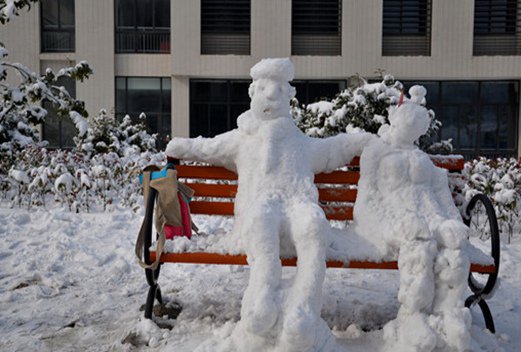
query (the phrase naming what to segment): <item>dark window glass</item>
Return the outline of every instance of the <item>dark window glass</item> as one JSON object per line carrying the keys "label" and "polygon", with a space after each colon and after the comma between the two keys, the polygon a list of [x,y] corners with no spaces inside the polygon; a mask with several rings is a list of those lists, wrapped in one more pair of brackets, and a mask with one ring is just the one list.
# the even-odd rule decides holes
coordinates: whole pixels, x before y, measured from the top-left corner
{"label": "dark window glass", "polygon": [[306,104],[313,103],[322,99],[326,98],[330,99],[336,96],[338,93],[346,88],[346,81],[315,81],[311,80],[305,81],[297,80],[290,83],[296,90],[296,97],[300,104]]}
{"label": "dark window glass", "polygon": [[149,132],[158,134],[158,147],[163,148],[170,138],[171,130],[171,82],[169,78],[144,77],[116,77],[116,116],[120,119],[128,114],[135,121],[142,112],[146,115],[146,122]]}
{"label": "dark window glass", "polygon": [[443,82],[442,85],[442,99],[444,103],[453,103],[457,104],[466,103],[474,103],[479,100],[478,89],[478,82]]}
{"label": "dark window glass", "polygon": [[459,148],[464,149],[474,149],[477,145],[477,121],[476,110],[474,106],[468,105],[463,105],[459,107]]}
{"label": "dark window glass", "polygon": [[170,53],[170,0],[116,0],[116,53]]}
{"label": "dark window glass", "polygon": [[341,4],[342,2],[338,0],[292,0],[292,55],[341,55]]}
{"label": "dark window glass", "polygon": [[75,50],[75,19],[74,0],[41,0],[41,52],[70,52]]}
{"label": "dark window glass", "polygon": [[498,135],[499,149],[512,149],[516,148],[516,143],[518,139],[518,133],[517,135],[518,128],[516,123],[518,122],[517,112],[518,110],[518,106],[508,105],[502,105],[498,107],[498,124],[499,122]]}
{"label": "dark window glass", "polygon": [[485,105],[482,110],[481,121],[481,126],[480,143],[482,148],[487,149],[496,149],[497,145],[497,132],[498,112],[496,106],[490,105]]}
{"label": "dark window glass", "polygon": [[248,88],[251,81],[227,80],[192,80],[190,84],[190,136],[195,137],[200,135],[206,137],[212,137],[218,134],[228,131],[237,127],[236,119],[244,112],[249,109],[250,99],[248,95]]}
{"label": "dark window glass", "polygon": [[521,16],[521,0],[475,0],[474,17],[474,25],[473,54],[477,56],[488,55],[521,55],[521,33],[519,23]]}
{"label": "dark window glass", "polygon": [[383,36],[390,35],[412,34],[425,35],[428,31],[428,27],[430,26],[429,13],[429,0],[383,0]]}
{"label": "dark window glass", "polygon": [[436,118],[443,123],[437,139],[452,139],[456,154],[460,153],[470,158],[480,155],[493,157],[500,156],[516,156],[517,152],[519,95],[519,82],[515,81],[449,82],[440,82],[429,81],[425,82],[404,82],[406,92],[413,84],[420,84],[425,86],[427,90],[427,107],[433,109],[436,114]]}
{"label": "dark window glass", "polygon": [[429,56],[430,54],[431,0],[383,0],[382,51],[383,56]]}
{"label": "dark window glass", "polygon": [[489,34],[493,33],[498,34],[516,33],[517,0],[475,0],[474,27],[474,34]]}
{"label": "dark window glass", "polygon": [[201,54],[206,55],[224,54],[249,55],[250,51],[250,33],[251,11],[251,4],[250,0],[201,0]]}
{"label": "dark window glass", "polygon": [[[60,117],[57,112],[57,107],[48,101],[44,101],[43,106],[48,112],[42,129],[43,133],[43,139],[47,141],[50,148],[71,148],[75,146],[73,139],[77,132],[74,124],[69,117]],[[72,97],[76,97],[75,85],[75,81],[70,78],[62,77],[57,80],[57,86],[63,86],[69,93]]]}

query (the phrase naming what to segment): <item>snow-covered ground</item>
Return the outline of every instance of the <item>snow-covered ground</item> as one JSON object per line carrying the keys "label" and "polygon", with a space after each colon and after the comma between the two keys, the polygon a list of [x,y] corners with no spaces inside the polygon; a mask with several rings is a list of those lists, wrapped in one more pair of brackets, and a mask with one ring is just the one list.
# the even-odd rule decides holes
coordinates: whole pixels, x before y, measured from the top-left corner
{"label": "snow-covered ground", "polygon": [[[200,343],[211,337],[227,336],[233,329],[239,318],[242,294],[247,285],[248,268],[238,267],[168,264],[161,269],[160,282],[165,300],[178,303],[184,308],[177,319],[163,319],[160,325],[172,327],[160,329],[155,323],[143,319],[140,309],[146,298],[147,286],[143,271],[136,263],[132,248],[143,216],[126,210],[117,210],[110,213],[75,214],[61,209],[33,211],[10,209],[5,205],[0,205],[0,351],[191,351]],[[328,269],[324,286],[324,304],[322,315],[333,331],[345,351],[382,351],[382,326],[395,317],[399,306],[396,297],[398,286],[398,272],[390,271]],[[503,244],[500,275],[501,284],[496,294],[489,302],[496,324],[497,334],[493,335],[484,330],[484,322],[477,307],[472,310],[473,322],[472,331],[473,351],[517,351],[521,350],[521,235],[516,233],[510,245]],[[283,277],[288,286],[294,274],[294,268],[285,268]],[[195,217],[196,222],[205,224],[205,217]]]}

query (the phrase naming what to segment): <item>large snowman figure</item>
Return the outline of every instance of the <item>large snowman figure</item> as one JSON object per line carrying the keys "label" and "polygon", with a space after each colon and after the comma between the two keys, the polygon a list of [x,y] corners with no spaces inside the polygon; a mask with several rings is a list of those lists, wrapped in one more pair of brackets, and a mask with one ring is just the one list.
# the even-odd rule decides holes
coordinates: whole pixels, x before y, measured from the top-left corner
{"label": "large snowman figure", "polygon": [[[238,128],[210,139],[200,137],[192,139],[174,138],[169,144],[166,151],[168,156],[207,162],[225,167],[238,173],[238,191],[236,197],[234,231],[242,238],[251,270],[248,285],[243,297],[240,320],[237,329],[260,338],[258,350],[303,351],[317,351],[323,348],[325,323],[320,317],[322,288],[325,272],[326,233],[329,227],[323,211],[318,204],[318,192],[314,183],[314,174],[333,170],[347,163],[362,151],[363,146],[373,137],[367,133],[343,134],[324,139],[309,138],[297,128],[290,115],[290,101],[296,90],[287,83],[294,78],[294,67],[289,59],[263,59],[249,71],[253,81],[249,88],[250,108],[237,119]],[[282,290],[281,283],[281,264],[279,255],[281,246],[295,248],[298,258],[298,268],[292,287]],[[248,350],[255,350],[254,345],[243,346]]]}
{"label": "large snowman figure", "polygon": [[387,343],[386,350],[412,352],[449,351],[467,351],[470,341],[470,315],[464,304],[465,285],[470,263],[464,251],[468,229],[462,222],[449,190],[446,170],[435,167],[428,156],[417,148],[414,142],[427,131],[429,124],[428,112],[422,105],[426,92],[422,86],[414,86],[410,90],[411,99],[391,111],[389,117],[390,125],[383,125],[379,132],[381,139],[375,139],[364,150],[361,156],[360,169],[361,176],[354,213],[356,231],[381,246],[381,250],[398,256],[398,263],[400,270],[400,289],[397,297],[401,305],[397,318],[384,327],[384,336]]}

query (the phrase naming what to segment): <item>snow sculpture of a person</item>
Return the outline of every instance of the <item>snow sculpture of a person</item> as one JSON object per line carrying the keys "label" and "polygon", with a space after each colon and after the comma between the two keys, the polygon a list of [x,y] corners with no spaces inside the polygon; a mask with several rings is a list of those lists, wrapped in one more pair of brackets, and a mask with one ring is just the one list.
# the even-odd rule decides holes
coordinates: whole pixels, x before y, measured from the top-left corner
{"label": "snow sculpture of a person", "polygon": [[[326,231],[330,227],[323,211],[318,204],[318,192],[314,183],[314,174],[333,170],[349,162],[373,137],[367,133],[344,134],[324,139],[309,138],[298,129],[290,115],[290,100],[296,91],[289,83],[294,77],[294,67],[289,59],[263,59],[251,68],[250,75],[254,79],[249,88],[250,109],[239,116],[236,129],[212,138],[175,138],[169,143],[166,152],[169,156],[206,162],[225,167],[238,173],[238,191],[236,197],[234,230],[244,242],[250,270],[249,283],[242,300],[240,328],[245,333],[266,338],[259,347],[262,351],[273,349],[283,351],[306,351],[321,350],[327,325],[320,317],[322,286],[325,274]],[[293,286],[283,292],[281,286],[281,275],[280,248],[295,248],[298,258],[298,268]],[[270,346],[268,341],[276,341],[276,346]],[[326,340],[332,336],[328,328]],[[254,346],[248,345],[245,350],[252,350]]]}
{"label": "snow sculpture of a person", "polygon": [[429,157],[415,146],[414,142],[427,131],[429,124],[428,111],[420,104],[424,103],[426,91],[421,85],[410,88],[411,99],[389,113],[390,125],[383,125],[379,132],[381,139],[376,139],[365,148],[361,156],[361,176],[354,212],[355,230],[381,246],[381,250],[398,256],[398,263],[400,270],[400,286],[398,297],[401,306],[396,319],[388,323],[384,329],[384,337],[388,345],[387,350],[411,351],[466,351],[470,346],[470,315],[464,304],[465,285],[470,263],[462,248],[467,237],[467,228],[462,222],[449,190],[447,172],[434,166]]}

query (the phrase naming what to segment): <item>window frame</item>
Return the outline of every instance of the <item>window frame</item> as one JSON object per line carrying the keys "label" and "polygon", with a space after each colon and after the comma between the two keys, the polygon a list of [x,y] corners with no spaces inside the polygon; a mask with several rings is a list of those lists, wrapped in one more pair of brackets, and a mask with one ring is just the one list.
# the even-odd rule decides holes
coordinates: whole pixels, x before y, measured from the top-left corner
{"label": "window frame", "polygon": [[[48,1],[53,1],[57,3],[57,16],[58,28],[46,28],[43,20],[44,12],[44,6],[41,0],[39,4],[40,26],[40,52],[43,53],[66,52],[75,52],[75,32],[76,26],[75,17],[76,7],[75,0],[45,0]],[[61,3],[68,1],[72,2],[73,8],[73,16],[74,22],[71,28],[62,28]],[[46,45],[47,41],[44,36],[51,34],[60,34],[65,35],[65,40],[69,41],[69,45],[64,45],[61,47],[54,48],[50,48]]]}
{"label": "window frame", "polygon": [[[129,76],[115,76],[115,101],[114,114],[117,120],[122,121],[120,120],[128,114],[135,121],[142,112],[148,117],[151,116],[157,116],[157,131],[151,131],[147,122],[146,126],[148,131],[158,135],[157,142],[157,147],[165,147],[169,136],[171,139],[172,115],[172,94],[171,77]],[[159,101],[160,109],[157,111],[129,111],[128,82],[129,79],[143,79],[141,78],[150,79],[159,79]],[[118,104],[118,79],[124,79],[125,90],[124,109],[120,110],[120,106]],[[170,80],[170,111],[168,112],[164,111],[165,103],[164,98],[165,92],[169,90],[164,88],[164,80]],[[163,135],[160,131],[166,130],[170,131],[167,135]],[[168,123],[164,121],[168,119]]]}
{"label": "window frame", "polygon": [[[200,79],[190,79],[189,90],[190,101],[189,108],[189,124],[190,126],[189,131],[190,137],[196,137],[204,134],[197,134],[197,131],[193,131],[192,127],[193,115],[195,105],[204,105],[208,106],[217,105],[222,105],[226,107],[226,119],[227,131],[231,131],[235,125],[236,127],[236,120],[239,116],[232,116],[232,111],[231,107],[234,106],[247,105],[248,107],[245,111],[249,108],[250,100],[248,97],[248,101],[233,101],[231,93],[231,87],[233,83],[251,84],[252,80],[250,79]],[[191,98],[195,95],[193,85],[199,83],[226,83],[226,101],[198,100]],[[206,134],[203,136],[214,137],[210,134]]]}
{"label": "window frame", "polygon": [[[327,4],[332,9],[336,1],[336,25],[326,25],[320,26],[320,21],[317,20],[312,23],[305,19],[312,10],[300,8],[300,6],[309,6],[313,9],[313,6],[324,6],[324,2],[319,0],[310,1],[298,0],[292,0],[291,7],[291,55],[294,56],[341,56],[342,52],[343,4],[342,0],[332,0]],[[322,18],[332,17],[332,14],[322,14]],[[313,26],[315,30],[310,30],[310,26]],[[331,23],[335,22],[331,19]],[[297,7],[297,2],[300,2]]]}
{"label": "window frame", "polygon": [[[505,80],[446,80],[442,81],[428,80],[403,80],[404,87],[409,87],[415,84],[424,84],[422,83],[436,84],[438,87],[438,101],[429,100],[429,91],[427,91],[427,107],[433,110],[436,114],[441,113],[442,109],[446,107],[458,107],[458,117],[456,123],[457,132],[455,136],[445,136],[443,132],[443,125],[438,133],[437,140],[453,138],[454,152],[464,155],[466,159],[470,159],[479,156],[497,157],[510,156],[517,156],[519,141],[519,118],[521,81],[513,79]],[[495,130],[496,148],[489,148],[483,147],[482,134],[483,136],[482,125],[485,106],[494,106],[497,112],[498,107],[503,107],[512,108],[513,112],[512,121],[514,121],[514,145],[510,148],[500,148],[500,122],[499,115],[496,114],[496,126]],[[461,103],[443,102],[443,95],[444,83],[477,83],[477,98],[475,104],[465,103]],[[482,100],[482,86],[487,83],[505,83],[514,84],[517,91],[514,102],[509,103],[491,103]],[[460,111],[463,106],[470,106],[474,107],[476,117],[475,146],[471,148],[466,147],[464,148],[460,147],[461,130],[462,124]],[[440,121],[444,122],[439,118]]]}
{"label": "window frame", "polygon": [[[172,4],[170,0],[168,0],[169,6],[168,11],[169,27],[156,27],[156,18],[155,14],[157,10],[159,0],[150,0],[153,2],[152,9],[152,26],[139,26],[137,5],[140,0],[114,0],[114,46],[116,54],[169,54],[171,51],[170,45],[171,39],[171,19],[170,12]],[[132,1],[134,4],[133,26],[119,26],[119,17],[118,6],[121,1]],[[124,49],[120,43],[123,42],[124,34],[133,44],[128,45],[131,49]],[[151,41],[155,43],[148,45],[152,48],[147,48],[147,44],[140,45],[137,43]],[[157,50],[156,48],[155,42],[158,43]]]}
{"label": "window frame", "polygon": [[[381,50],[382,56],[430,56],[432,43],[432,0],[383,0],[382,5],[382,39]],[[394,3],[394,7],[399,7],[399,11],[400,15],[396,18],[392,13],[386,13],[386,8],[392,7],[389,2]],[[413,16],[416,10],[404,10],[404,8],[411,8],[416,5],[411,3],[417,3],[418,14]],[[418,31],[407,31],[406,28],[413,28],[417,23]],[[397,30],[393,32],[393,21],[395,28],[397,23]],[[410,19],[405,22],[404,17]]]}
{"label": "window frame", "polygon": [[[252,11],[251,0],[235,0],[215,1],[214,5],[220,2],[223,9],[231,4],[243,2],[242,6],[248,3],[248,14],[247,18],[248,26],[248,30],[237,30],[241,25],[234,29],[234,23],[230,20],[231,27],[227,29],[223,28],[219,31],[219,25],[215,24],[213,30],[209,30],[207,27],[212,25],[205,23],[207,12],[212,10],[212,6],[205,7],[204,0],[200,0],[200,55],[251,55],[251,41]],[[237,8],[238,14],[229,13],[227,17],[240,16],[239,12],[245,9]],[[235,21],[246,21],[245,17]],[[210,2],[213,0],[205,0]]]}

